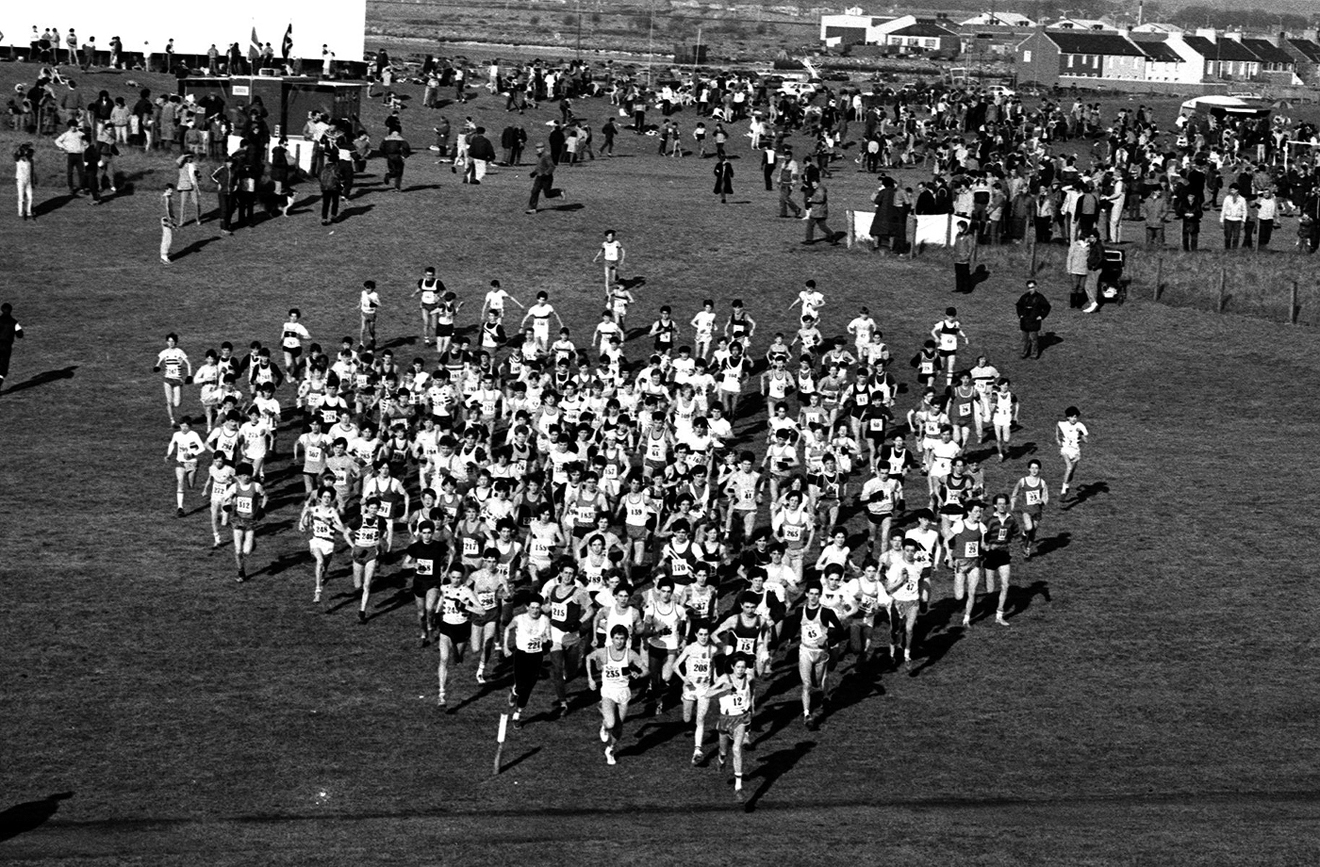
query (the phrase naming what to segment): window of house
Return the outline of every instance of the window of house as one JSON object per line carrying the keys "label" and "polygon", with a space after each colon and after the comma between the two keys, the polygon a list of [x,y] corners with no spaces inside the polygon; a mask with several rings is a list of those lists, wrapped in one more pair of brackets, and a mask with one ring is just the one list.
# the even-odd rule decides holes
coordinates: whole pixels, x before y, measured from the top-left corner
{"label": "window of house", "polygon": [[1024,50],[1023,55],[1023,63],[1032,63],[1032,50]]}
{"label": "window of house", "polygon": [[1066,65],[1068,68],[1072,68],[1074,64],[1074,55],[1069,54],[1067,58],[1067,63]]}

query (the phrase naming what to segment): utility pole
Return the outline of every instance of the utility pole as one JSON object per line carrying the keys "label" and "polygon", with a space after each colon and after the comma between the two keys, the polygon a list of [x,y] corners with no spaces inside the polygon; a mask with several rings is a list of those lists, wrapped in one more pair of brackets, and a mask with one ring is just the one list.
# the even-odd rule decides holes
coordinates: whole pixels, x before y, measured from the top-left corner
{"label": "utility pole", "polygon": [[582,17],[581,0],[577,0],[577,37],[576,56],[580,61],[581,53],[582,25]]}
{"label": "utility pole", "polygon": [[648,88],[653,87],[652,67],[653,57],[654,5],[654,0],[648,1],[648,37],[647,84]]}

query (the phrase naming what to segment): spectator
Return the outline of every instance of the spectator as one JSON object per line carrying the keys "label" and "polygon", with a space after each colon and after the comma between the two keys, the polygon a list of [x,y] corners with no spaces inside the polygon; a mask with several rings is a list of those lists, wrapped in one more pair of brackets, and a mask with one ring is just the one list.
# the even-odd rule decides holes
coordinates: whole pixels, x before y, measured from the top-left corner
{"label": "spectator", "polygon": [[1151,191],[1142,207],[1145,224],[1146,246],[1155,245],[1163,249],[1166,240],[1164,224],[1168,219],[1168,208],[1162,187],[1156,186]]}
{"label": "spectator", "polygon": [[1258,241],[1258,249],[1267,248],[1271,239],[1277,212],[1277,201],[1272,190],[1267,187],[1261,191],[1257,201]]}
{"label": "spectator", "polygon": [[1239,193],[1239,188],[1237,184],[1231,184],[1228,193],[1223,202],[1220,218],[1224,234],[1224,250],[1238,249],[1241,239],[1243,227],[1247,217],[1247,202]]}
{"label": "spectator", "polygon": [[7,302],[0,305],[0,387],[3,387],[4,381],[8,375],[13,345],[16,339],[22,339],[24,335],[23,328],[12,315],[12,305]]}
{"label": "spectator", "polygon": [[342,183],[338,167],[338,152],[327,152],[318,178],[322,197],[321,222],[323,226],[330,225],[338,216]]}
{"label": "spectator", "polygon": [[1201,200],[1194,192],[1188,191],[1181,196],[1176,206],[1176,216],[1182,220],[1182,251],[1191,252],[1198,250],[1200,225],[1203,214],[1203,210]]}
{"label": "spectator", "polygon": [[958,235],[954,238],[953,249],[953,257],[955,276],[955,292],[966,294],[970,294],[974,287],[971,269],[971,264],[975,255],[977,240],[970,221],[966,220],[958,220]]}
{"label": "spectator", "polygon": [[1041,353],[1039,334],[1043,320],[1049,315],[1051,307],[1049,301],[1037,291],[1037,282],[1030,278],[1026,283],[1026,290],[1016,303],[1016,311],[1022,336],[1021,358],[1025,359],[1032,355],[1039,360]]}
{"label": "spectator", "polygon": [[549,199],[553,189],[553,178],[555,163],[543,144],[537,144],[536,149],[538,161],[536,166],[530,174],[534,181],[526,214],[537,214],[539,197],[543,194]]}
{"label": "spectator", "polygon": [[[832,246],[838,246],[838,240],[834,232],[827,224],[828,212],[828,193],[823,181],[816,184],[811,190],[807,199],[806,230],[803,244],[815,244],[814,233],[818,227]],[[721,154],[718,158],[722,160],[726,158]]]}
{"label": "spectator", "polygon": [[386,161],[386,170],[384,181],[387,186],[392,178],[395,192],[401,191],[401,183],[404,170],[404,160],[412,154],[408,143],[397,130],[391,130],[380,146],[380,150]]}
{"label": "spectator", "polygon": [[55,141],[56,146],[66,154],[66,180],[71,195],[76,195],[80,189],[82,173],[83,153],[86,149],[86,143],[75,121],[69,121],[66,130]]}
{"label": "spectator", "polygon": [[34,146],[30,143],[22,143],[14,150],[15,170],[15,177],[19,216],[24,220],[35,219],[35,215],[33,211],[33,192],[35,176],[34,165]]}

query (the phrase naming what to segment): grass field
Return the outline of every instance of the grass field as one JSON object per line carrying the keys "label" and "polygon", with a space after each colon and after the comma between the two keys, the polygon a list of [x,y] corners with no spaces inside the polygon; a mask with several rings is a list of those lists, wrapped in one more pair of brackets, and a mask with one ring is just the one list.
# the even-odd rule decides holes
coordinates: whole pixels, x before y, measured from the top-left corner
{"label": "grass field", "polygon": [[[1320,429],[1312,400],[1320,338],[1314,330],[1151,303],[1142,297],[1090,317],[1068,310],[1063,279],[1043,274],[1055,341],[1039,362],[1018,362],[1013,311],[1023,272],[997,267],[972,297],[950,295],[952,277],[937,255],[911,263],[799,243],[802,223],[777,219],[753,156],[741,149],[732,204],[711,197],[710,162],[656,158],[654,139],[622,135],[617,159],[557,174],[569,197],[561,208],[526,217],[527,170],[498,170],[478,191],[421,152],[409,162],[403,196],[380,191],[375,161],[339,225],[320,227],[305,183],[295,215],[222,238],[214,221],[178,233],[175,265],[159,264],[156,191],[172,176],[165,158],[124,160],[135,191],[93,209],[47,180],[37,197],[57,196],[35,224],[16,221],[7,191],[0,228],[2,292],[27,330],[0,403],[0,576],[4,580],[0,862],[30,864],[581,863],[676,864],[959,862],[971,864],[1313,864],[1320,855],[1316,614],[1313,444]],[[325,608],[313,607],[305,541],[293,531],[295,480],[279,460],[271,484],[280,502],[258,543],[256,580],[235,585],[228,549],[212,553],[203,502],[193,493],[186,519],[173,518],[173,468],[161,460],[170,435],[152,365],[166,331],[177,330],[194,360],[223,340],[275,342],[285,309],[298,305],[314,338],[331,343],[356,329],[354,306],[362,279],[377,279],[386,299],[381,335],[403,359],[421,351],[407,291],[426,264],[473,304],[493,276],[524,301],[545,288],[578,333],[598,317],[599,272],[589,263],[604,227],[618,228],[631,256],[625,276],[644,277],[638,321],[666,302],[689,319],[703,297],[748,299],[765,335],[792,327],[787,305],[808,276],[825,291],[827,335],[868,303],[899,358],[910,356],[948,303],[957,303],[972,345],[1012,378],[1023,401],[1021,457],[986,467],[990,490],[1006,490],[1035,453],[1055,486],[1060,468],[1050,431],[1065,404],[1081,405],[1092,434],[1075,507],[1048,512],[1041,558],[1015,565],[1012,628],[947,632],[941,605],[914,671],[864,679],[844,664],[839,705],[815,734],[801,727],[795,673],[781,668],[764,695],[743,809],[713,767],[689,768],[690,740],[673,715],[631,721],[617,768],[601,762],[595,711],[584,691],[565,721],[548,722],[549,688],[538,686],[529,727],[510,736],[503,775],[490,776],[495,726],[505,691],[477,692],[468,662],[450,686],[459,711],[442,716],[434,706],[435,653],[416,648],[411,600],[389,567],[366,628],[356,625],[341,551]],[[866,203],[871,179],[844,166],[831,183],[835,213]],[[459,110],[498,130],[507,121],[501,105],[484,96]],[[403,120],[414,145],[427,143],[427,118]],[[39,157],[48,175],[58,156],[44,144]]]}

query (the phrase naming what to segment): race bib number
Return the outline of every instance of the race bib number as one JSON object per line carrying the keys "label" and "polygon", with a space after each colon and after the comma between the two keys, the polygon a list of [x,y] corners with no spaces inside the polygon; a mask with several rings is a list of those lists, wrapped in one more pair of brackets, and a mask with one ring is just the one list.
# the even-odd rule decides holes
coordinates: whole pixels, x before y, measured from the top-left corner
{"label": "race bib number", "polygon": [[736,653],[749,654],[755,653],[756,642],[756,638],[751,638],[737,637],[736,642]]}
{"label": "race bib number", "polygon": [[970,416],[972,413],[972,404],[960,404],[958,408],[958,412],[960,416]]}
{"label": "race bib number", "polygon": [[979,556],[979,549],[980,543],[976,541],[969,541],[964,543],[963,550],[963,558],[968,559],[974,559]]}
{"label": "race bib number", "polygon": [[814,624],[804,626],[803,634],[805,641],[814,644],[818,644],[822,636],[821,630]]}
{"label": "race bib number", "polygon": [[306,461],[309,463],[318,463],[322,461],[323,451],[319,446],[312,446],[308,445],[306,452]]}
{"label": "race bib number", "polygon": [[869,429],[873,432],[883,432],[885,426],[883,418],[874,418],[869,421]]}
{"label": "race bib number", "polygon": [[457,599],[447,597],[444,601],[443,614],[448,615],[457,615],[460,611],[460,606]]}
{"label": "race bib number", "polygon": [[859,607],[862,613],[869,615],[874,611],[876,600],[874,597],[866,596],[862,596],[860,600]]}
{"label": "race bib number", "polygon": [[531,653],[538,653],[542,650],[543,638],[538,636],[529,638],[525,640],[526,652]]}
{"label": "race bib number", "polygon": [[240,497],[235,499],[235,509],[238,514],[248,516],[252,514],[254,510],[254,500],[250,497]]}
{"label": "race bib number", "polygon": [[416,574],[419,576],[432,576],[434,573],[434,562],[430,559],[420,559],[416,561]]}
{"label": "race bib number", "polygon": [[468,557],[477,557],[479,553],[478,541],[474,538],[466,537],[462,540],[463,548],[463,556]]}
{"label": "race bib number", "polygon": [[692,657],[688,660],[691,679],[704,681],[709,679],[710,671],[710,660],[701,658]]}
{"label": "race bib number", "polygon": [[479,590],[476,595],[479,605],[484,609],[489,609],[493,607],[496,599],[496,595],[494,591],[486,590]]}
{"label": "race bib number", "polygon": [[784,537],[786,541],[793,542],[799,542],[802,538],[804,528],[800,525],[788,524],[784,526]]}
{"label": "race bib number", "polygon": [[747,700],[745,696],[737,693],[720,697],[720,712],[727,716],[737,716],[747,712]]}
{"label": "race bib number", "polygon": [[1025,495],[1025,500],[1027,505],[1040,505],[1042,501],[1041,492],[1028,490]]}
{"label": "race bib number", "polygon": [[552,602],[549,607],[550,618],[555,621],[563,622],[568,619],[568,606],[567,602]]}
{"label": "race bib number", "polygon": [[378,510],[378,515],[382,518],[387,519],[391,518],[393,502],[381,499]]}
{"label": "race bib number", "polygon": [[1002,543],[1007,543],[1009,534],[1007,527],[1001,527],[997,532],[997,542]]}

